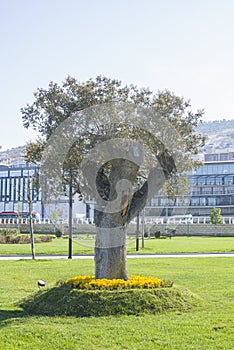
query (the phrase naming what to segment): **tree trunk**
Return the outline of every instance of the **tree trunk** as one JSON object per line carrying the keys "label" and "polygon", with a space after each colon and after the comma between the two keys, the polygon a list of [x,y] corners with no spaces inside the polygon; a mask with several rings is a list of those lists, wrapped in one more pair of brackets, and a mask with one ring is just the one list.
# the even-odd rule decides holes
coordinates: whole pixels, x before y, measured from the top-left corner
{"label": "tree trunk", "polygon": [[[128,276],[126,264],[126,241],[127,225],[145,206],[147,200],[153,193],[148,194],[148,182],[146,181],[139,189],[132,194],[128,191],[123,189],[121,199],[122,197],[122,209],[120,212],[110,213],[105,212],[105,208],[97,206],[95,210],[95,223],[97,228],[95,250],[95,276],[99,279],[104,278],[111,279],[118,278],[127,280]],[[137,169],[132,164],[128,164],[128,167],[124,166],[123,162],[117,161],[120,163],[115,175],[114,182],[112,179],[112,184],[116,185],[119,179],[130,178],[131,182],[136,177]],[[151,176],[151,187],[153,184],[157,191],[161,188],[165,180],[163,170],[154,168],[149,176],[149,179]],[[108,199],[112,199],[111,191],[110,189]],[[119,174],[119,169],[123,170],[121,176]]]}
{"label": "tree trunk", "polygon": [[119,212],[115,213],[106,213],[98,210],[98,206],[95,210],[95,221],[97,232],[96,231],[95,254],[95,277],[99,279],[103,278],[112,279],[121,279],[128,280],[128,275],[126,263],[126,244],[127,226],[131,219],[135,217],[138,212],[142,210],[145,205],[147,197],[147,184],[134,194],[130,203]]}
{"label": "tree trunk", "polygon": [[[105,204],[97,201],[97,204],[95,210],[95,222],[97,230],[95,248],[95,276],[99,279],[103,278],[110,279],[122,279],[127,280],[128,276],[126,264],[126,243],[127,221],[127,217],[129,209],[129,205],[132,195],[130,188],[125,187],[124,183],[120,184],[120,180],[127,179],[132,185],[135,179],[139,167],[135,163],[127,161],[123,159],[112,159],[110,168],[109,168],[106,176],[102,167],[99,171],[97,178],[97,185],[101,198],[105,200]],[[117,193],[120,197],[119,205],[113,210],[108,210],[108,205],[117,198]]]}
{"label": "tree trunk", "polygon": [[[117,159],[112,161],[113,166],[109,175],[109,183],[100,170],[98,181],[99,190],[102,190],[103,196],[107,196],[106,207],[97,204],[95,211],[95,222],[97,230],[95,248],[95,276],[99,279],[103,278],[112,279],[128,279],[128,275],[126,263],[126,243],[127,225],[131,220],[144,207],[147,197],[147,184],[133,194],[131,190],[125,188],[124,183],[120,186],[119,181],[122,179],[128,179],[133,185],[138,170],[138,166],[132,162],[127,162],[121,159]],[[109,213],[107,209],[108,203],[116,198],[117,183],[121,201],[120,211]],[[107,186],[110,182],[111,186]]]}
{"label": "tree trunk", "polygon": [[30,229],[30,233],[31,249],[32,259],[35,260],[35,253],[34,238],[33,225],[33,221],[31,212],[30,211],[29,225]]}
{"label": "tree trunk", "polygon": [[[106,200],[105,206],[100,200],[97,204],[95,211],[95,222],[97,230],[95,248],[95,277],[99,279],[103,278],[112,279],[122,279],[127,280],[128,276],[126,262],[126,241],[127,225],[144,207],[147,200],[152,194],[148,194],[148,183],[147,181],[132,194],[132,189],[125,187],[124,183],[120,184],[120,180],[127,179],[133,186],[136,178],[139,167],[136,163],[122,159],[113,159],[105,175],[104,168],[100,168],[96,181],[98,191],[102,199]],[[160,189],[165,180],[167,168],[163,169],[155,167],[149,175],[152,188]],[[118,186],[118,193],[121,199],[121,207],[116,211],[112,212],[108,212],[108,204],[117,197],[117,184]]]}
{"label": "tree trunk", "polygon": [[27,198],[29,209],[29,227],[30,233],[31,249],[32,259],[35,260],[35,251],[34,238],[33,225],[32,210],[33,202],[32,197],[31,184],[31,180],[28,173],[27,191]]}
{"label": "tree trunk", "polygon": [[126,226],[122,226],[124,227],[108,228],[97,227],[97,232],[95,250],[95,276],[99,279],[103,278],[112,279],[121,279],[128,280],[128,274],[126,264]]}

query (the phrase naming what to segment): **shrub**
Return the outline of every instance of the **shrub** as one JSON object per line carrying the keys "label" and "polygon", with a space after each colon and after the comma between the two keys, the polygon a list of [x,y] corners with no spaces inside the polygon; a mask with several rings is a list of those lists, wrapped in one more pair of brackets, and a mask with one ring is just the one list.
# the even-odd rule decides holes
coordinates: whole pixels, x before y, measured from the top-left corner
{"label": "shrub", "polygon": [[5,242],[5,236],[1,235],[0,236],[0,244],[4,244]]}
{"label": "shrub", "polygon": [[56,239],[57,238],[58,238],[62,237],[63,233],[61,230],[57,229],[55,232]]}
{"label": "shrub", "polygon": [[149,226],[145,224],[144,227],[144,237],[146,238],[150,237],[150,235]]}
{"label": "shrub", "polygon": [[21,235],[19,236],[20,238],[19,244],[29,244],[31,242],[30,237],[29,235]]}
{"label": "shrub", "polygon": [[160,230],[159,230],[157,225],[153,225],[150,229],[150,231],[149,231],[151,236],[154,236],[156,238],[160,238],[161,234]]}
{"label": "shrub", "polygon": [[0,235],[0,244],[25,244],[30,243],[30,237],[25,235],[9,234],[5,234],[7,235]]}
{"label": "shrub", "polygon": [[6,243],[13,244],[18,244],[20,242],[21,236],[17,235],[10,235],[6,237],[9,237],[9,241]]}
{"label": "shrub", "polygon": [[160,238],[161,234],[160,230],[156,230],[158,231],[155,231],[154,236],[155,234],[155,238]]}
{"label": "shrub", "polygon": [[[13,229],[13,232],[13,233],[7,233],[12,231],[9,230],[11,229],[6,229],[10,231],[4,231],[4,234],[0,234],[0,244],[28,244],[31,242],[30,237],[28,234],[18,234],[19,230],[15,230],[16,233],[15,234]],[[51,242],[52,240],[52,236],[46,235],[43,236],[35,237],[35,243]]]}
{"label": "shrub", "polygon": [[0,228],[0,235],[10,235],[8,234],[18,235],[20,234],[20,230],[15,228]]}
{"label": "shrub", "polygon": [[215,225],[220,224],[224,221],[222,221],[221,209],[219,208],[214,208],[211,210],[210,217],[211,223]]}
{"label": "shrub", "polygon": [[20,231],[18,229],[12,228],[1,228],[0,231],[0,244],[15,244],[19,243],[20,239],[20,235],[19,237]]}
{"label": "shrub", "polygon": [[35,241],[36,243],[51,242],[53,238],[51,235],[46,235],[42,236],[36,237]]}

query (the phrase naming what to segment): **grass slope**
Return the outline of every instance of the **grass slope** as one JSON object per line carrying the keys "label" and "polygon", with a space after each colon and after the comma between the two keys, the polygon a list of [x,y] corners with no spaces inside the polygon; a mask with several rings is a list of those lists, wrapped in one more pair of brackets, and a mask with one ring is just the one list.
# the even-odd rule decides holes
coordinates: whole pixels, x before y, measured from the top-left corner
{"label": "grass slope", "polygon": [[186,289],[170,288],[153,289],[149,290],[145,289],[119,290],[83,290],[73,289],[69,287],[62,286],[52,288],[47,291],[38,293],[25,300],[19,305],[27,312],[32,315],[61,316],[70,316],[83,317],[98,316],[123,315],[139,315],[143,313],[150,313],[154,314],[159,312],[176,310],[181,312],[191,310],[193,306],[197,305],[199,299]]}

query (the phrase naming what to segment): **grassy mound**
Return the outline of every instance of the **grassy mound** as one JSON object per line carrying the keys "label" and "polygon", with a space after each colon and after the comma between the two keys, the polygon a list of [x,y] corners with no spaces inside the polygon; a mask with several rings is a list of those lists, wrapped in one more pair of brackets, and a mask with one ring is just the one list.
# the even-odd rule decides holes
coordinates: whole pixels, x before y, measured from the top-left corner
{"label": "grassy mound", "polygon": [[175,287],[170,288],[150,289],[109,290],[82,290],[63,285],[39,292],[27,299],[21,302],[20,306],[30,314],[53,316],[72,316],[81,317],[119,315],[138,315],[144,313],[159,313],[165,311],[187,311],[199,303],[199,299],[188,290]]}

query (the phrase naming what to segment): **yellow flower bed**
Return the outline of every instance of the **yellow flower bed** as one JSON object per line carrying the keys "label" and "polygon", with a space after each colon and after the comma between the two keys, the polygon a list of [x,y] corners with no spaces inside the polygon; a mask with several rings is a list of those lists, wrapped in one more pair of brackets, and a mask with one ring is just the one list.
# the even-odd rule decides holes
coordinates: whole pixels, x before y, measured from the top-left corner
{"label": "yellow flower bed", "polygon": [[172,283],[163,280],[158,278],[152,277],[134,276],[130,276],[129,280],[126,281],[122,279],[111,279],[113,280],[105,279],[97,279],[93,276],[76,276],[65,281],[65,284],[72,285],[72,287],[79,289],[83,289],[92,290],[96,289],[101,290],[127,289],[136,288],[144,288],[146,289],[172,287]]}

